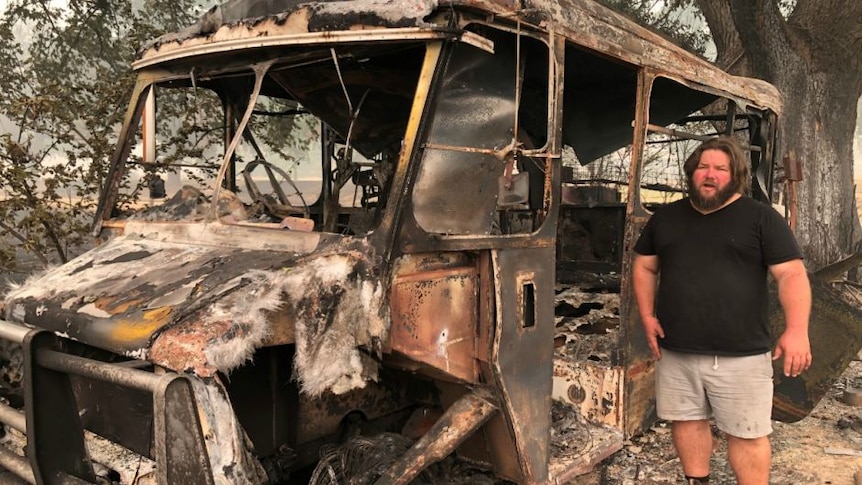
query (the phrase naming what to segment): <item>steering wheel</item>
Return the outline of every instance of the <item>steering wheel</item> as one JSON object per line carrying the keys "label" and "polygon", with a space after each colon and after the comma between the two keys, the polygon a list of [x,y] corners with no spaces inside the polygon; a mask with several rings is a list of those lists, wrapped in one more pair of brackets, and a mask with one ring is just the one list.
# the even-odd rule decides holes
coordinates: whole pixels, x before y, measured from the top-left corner
{"label": "steering wheel", "polygon": [[[261,203],[269,213],[280,218],[300,214],[306,218],[310,218],[310,209],[297,186],[286,172],[276,165],[258,158],[248,163],[242,172],[245,186],[253,201]],[[262,193],[251,174],[257,166],[262,166],[266,172],[272,193]],[[303,204],[299,206],[291,205],[289,199],[282,189],[277,176],[290,185]]]}

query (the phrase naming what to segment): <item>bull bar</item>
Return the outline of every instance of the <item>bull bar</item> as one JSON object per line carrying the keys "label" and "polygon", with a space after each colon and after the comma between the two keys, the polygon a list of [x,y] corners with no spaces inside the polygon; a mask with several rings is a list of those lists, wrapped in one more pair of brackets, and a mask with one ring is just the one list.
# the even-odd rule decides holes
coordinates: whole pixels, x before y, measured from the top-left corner
{"label": "bull bar", "polygon": [[24,412],[4,403],[0,403],[0,422],[26,435],[25,456],[0,445],[0,466],[29,483],[37,485],[97,484],[103,482],[97,477],[85,443],[84,428],[70,378],[75,376],[152,394],[153,416],[152,453],[156,466],[156,477],[159,484],[189,483],[210,485],[214,483],[191,380],[186,375],[171,373],[161,374],[66,353],[62,350],[68,340],[47,331],[0,320],[0,338],[21,345],[23,353]]}

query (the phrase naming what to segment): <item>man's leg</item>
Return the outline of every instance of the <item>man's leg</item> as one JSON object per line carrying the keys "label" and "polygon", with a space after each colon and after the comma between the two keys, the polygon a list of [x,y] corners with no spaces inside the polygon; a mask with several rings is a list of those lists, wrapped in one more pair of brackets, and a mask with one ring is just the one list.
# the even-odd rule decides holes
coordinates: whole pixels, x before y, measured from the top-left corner
{"label": "man's leg", "polygon": [[768,437],[748,439],[727,435],[728,459],[733,470],[739,485],[768,485],[771,463],[771,445]]}
{"label": "man's leg", "polygon": [[709,420],[711,412],[701,378],[702,371],[712,366],[713,358],[705,355],[680,353],[663,349],[661,359],[656,362],[656,408],[659,418],[672,422],[672,435],[675,448],[680,459],[684,476],[702,478],[709,476],[709,465],[713,444]]}
{"label": "man's leg", "polygon": [[691,477],[705,477],[709,475],[709,467],[713,446],[713,438],[708,420],[693,420],[691,421],[673,421],[672,426],[672,432],[673,442],[685,475]]}
{"label": "man's leg", "polygon": [[717,427],[726,434],[728,445],[728,459],[740,485],[767,485],[771,462],[771,448],[768,436],[772,431],[771,413],[773,394],[773,371],[771,354],[767,353],[742,357],[720,357],[716,359],[715,374],[704,377],[713,409]]}

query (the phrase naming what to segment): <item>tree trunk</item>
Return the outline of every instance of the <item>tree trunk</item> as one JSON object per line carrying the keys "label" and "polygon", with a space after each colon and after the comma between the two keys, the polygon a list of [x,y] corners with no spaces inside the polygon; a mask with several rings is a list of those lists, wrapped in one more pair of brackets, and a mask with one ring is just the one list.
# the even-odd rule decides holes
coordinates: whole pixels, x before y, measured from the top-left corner
{"label": "tree trunk", "polygon": [[809,269],[814,270],[853,254],[862,234],[855,203],[853,172],[853,140],[857,116],[856,105],[862,92],[862,24],[858,20],[862,14],[862,2],[855,0],[798,0],[794,11],[786,21],[773,0],[697,0],[717,41],[719,65],[733,73],[761,78],[775,84],[784,96],[784,110],[780,123],[779,157],[788,154],[802,162],[804,179],[798,186],[798,223],[796,234],[806,256]]}

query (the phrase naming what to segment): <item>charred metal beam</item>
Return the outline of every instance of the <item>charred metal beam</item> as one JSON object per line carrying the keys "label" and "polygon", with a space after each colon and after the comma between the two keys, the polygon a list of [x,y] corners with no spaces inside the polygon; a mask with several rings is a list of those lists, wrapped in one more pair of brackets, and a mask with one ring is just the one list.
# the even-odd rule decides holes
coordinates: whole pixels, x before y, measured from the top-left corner
{"label": "charred metal beam", "polygon": [[[680,130],[672,129],[652,124],[646,124],[649,131],[663,134],[681,139],[704,141],[714,138],[712,135],[701,135],[687,132]],[[745,150],[760,152],[761,151],[761,147],[747,143],[741,143],[741,144]]]}
{"label": "charred metal beam", "polygon": [[47,331],[28,332],[22,343],[24,381],[26,426],[28,433],[25,453],[30,461],[35,479],[40,485],[64,485],[71,482],[68,478],[71,474],[95,484],[96,476],[85,446],[83,428],[73,390],[67,373],[44,367],[39,362],[39,355],[50,349],[58,349],[61,345],[59,338]]}
{"label": "charred metal beam", "polygon": [[21,432],[26,434],[26,420],[24,414],[20,411],[8,405],[0,403],[0,421]]}
{"label": "charred metal beam", "polygon": [[43,349],[36,352],[36,359],[38,364],[45,368],[61,372],[80,376],[129,387],[134,389],[152,392],[156,390],[158,383],[163,377],[144,371],[97,361],[81,357]]}
{"label": "charred metal beam", "polygon": [[853,254],[843,259],[828,265],[811,274],[811,276],[827,282],[833,281],[839,278],[846,272],[858,267],[862,264],[862,249],[859,249]]}
{"label": "charred metal beam", "polygon": [[[28,379],[25,400],[28,404],[24,423],[15,409],[0,407],[0,419],[23,432],[28,431],[28,455],[34,467],[29,471],[34,483],[58,484],[95,483],[96,479],[83,442],[83,429],[79,416],[77,403],[68,378],[73,375],[147,392],[152,394],[155,426],[154,435],[156,461],[160,484],[185,483],[212,485],[213,478],[196,404],[195,395],[188,377],[180,374],[159,375],[122,365],[98,361],[61,352],[62,343],[56,336],[44,331],[28,332],[23,339],[25,355],[25,375]],[[24,468],[27,458],[17,464],[15,456],[0,456],[0,465],[27,479]],[[4,336],[15,337],[21,333],[11,324],[3,327]],[[10,462],[8,467],[3,460]]]}
{"label": "charred metal beam", "polygon": [[20,344],[24,341],[25,337],[31,332],[38,332],[38,330],[33,329],[9,322],[0,319],[0,339],[4,339]]}
{"label": "charred metal beam", "polygon": [[488,420],[497,409],[490,394],[482,389],[476,389],[462,397],[451,406],[446,411],[423,437],[418,440],[387,472],[376,481],[374,485],[407,485],[428,466],[448,456],[468,437]]}
{"label": "charred metal beam", "polygon": [[597,465],[621,449],[623,448],[621,435],[618,439],[612,438],[604,440],[594,444],[590,452],[578,457],[579,458],[567,463],[563,466],[557,467],[554,461],[551,462],[550,470],[554,485],[562,485],[571,483],[579,476],[589,473],[596,469]]}
{"label": "charred metal beam", "polygon": [[177,376],[171,380],[159,380],[159,388],[154,396],[154,437],[158,479],[159,484],[174,484],[183,483],[205,485],[213,485],[214,481],[200,423],[197,412],[197,405],[189,378]]}
{"label": "charred metal beam", "polygon": [[36,484],[36,480],[32,469],[26,458],[20,456],[10,451],[4,447],[0,446],[0,467],[1,467],[9,471],[31,484]]}

